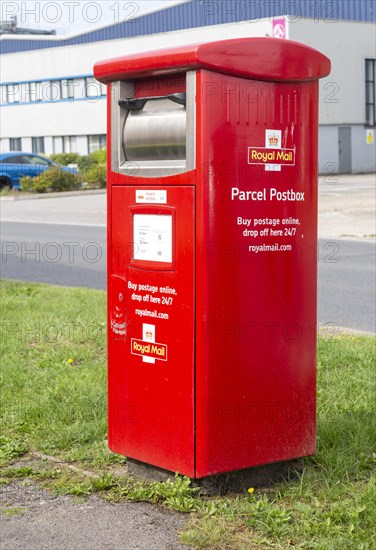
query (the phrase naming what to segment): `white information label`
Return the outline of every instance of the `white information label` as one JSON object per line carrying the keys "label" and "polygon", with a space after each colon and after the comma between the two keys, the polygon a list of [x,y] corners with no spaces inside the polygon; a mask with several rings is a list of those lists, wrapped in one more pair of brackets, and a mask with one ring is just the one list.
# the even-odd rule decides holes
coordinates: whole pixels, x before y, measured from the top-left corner
{"label": "white information label", "polygon": [[172,263],[172,215],[167,215],[135,214],[133,220],[133,237],[135,250],[133,259],[137,260]]}
{"label": "white information label", "polygon": [[164,204],[167,204],[167,190],[136,190],[136,203]]}

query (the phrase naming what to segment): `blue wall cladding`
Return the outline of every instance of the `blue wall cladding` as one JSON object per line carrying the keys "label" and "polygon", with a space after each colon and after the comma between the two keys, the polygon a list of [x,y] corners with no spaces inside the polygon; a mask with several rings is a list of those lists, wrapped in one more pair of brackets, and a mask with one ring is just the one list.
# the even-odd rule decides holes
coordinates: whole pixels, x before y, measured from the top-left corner
{"label": "blue wall cladding", "polygon": [[32,38],[28,39],[9,38],[9,35],[4,35],[0,41],[0,53],[4,54],[32,50],[65,46],[147,35],[185,29],[243,21],[254,20],[283,15],[290,15],[292,22],[300,17],[311,18],[317,20],[327,20],[376,21],[376,0],[225,0],[192,0],[185,3],[158,11],[126,21],[74,36],[53,40]]}

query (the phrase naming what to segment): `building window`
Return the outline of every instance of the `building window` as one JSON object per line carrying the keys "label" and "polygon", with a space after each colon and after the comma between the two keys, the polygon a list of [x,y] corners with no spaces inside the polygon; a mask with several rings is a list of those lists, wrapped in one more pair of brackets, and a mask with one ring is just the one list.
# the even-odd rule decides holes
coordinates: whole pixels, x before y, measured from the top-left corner
{"label": "building window", "polygon": [[103,149],[106,147],[106,135],[90,135],[92,136],[88,136],[88,150],[89,154],[93,152],[98,150]]}
{"label": "building window", "polygon": [[81,99],[85,99],[86,97],[86,83],[84,78],[77,78],[79,79],[74,79],[74,99],[80,100]]}
{"label": "building window", "polygon": [[73,79],[66,79],[61,81],[61,98],[64,99],[73,99],[74,97],[74,92]]}
{"label": "building window", "polygon": [[42,82],[30,82],[29,85],[29,93],[30,101],[33,102],[38,102],[43,100],[43,95]]}
{"label": "building window", "polygon": [[21,151],[21,138],[10,138],[10,151]]}
{"label": "building window", "polygon": [[87,100],[95,102],[106,96],[107,88],[105,84],[99,82],[91,75],[86,77],[54,79],[55,80],[28,81],[17,83],[4,84],[0,86],[0,104],[8,104],[21,103],[21,104],[45,101],[56,102],[64,100],[74,101],[77,100]]}
{"label": "building window", "polygon": [[76,144],[76,137],[74,136],[65,136],[61,139],[63,139],[63,152],[66,153],[74,153],[77,151]]}
{"label": "building window", "polygon": [[93,77],[90,77],[85,79],[85,85],[86,97],[89,98],[97,98],[101,96],[102,95],[100,83]]}
{"label": "building window", "polygon": [[20,101],[21,103],[25,103],[29,101],[29,87],[28,83],[24,83],[20,84]]}
{"label": "building window", "polygon": [[32,102],[42,101],[43,97],[43,95],[42,82],[30,82],[28,84],[27,82],[26,92],[27,101]]}
{"label": "building window", "polygon": [[61,81],[59,80],[52,80],[54,81],[50,81],[48,99],[51,101],[55,102],[60,100],[61,98]]}
{"label": "building window", "polygon": [[101,94],[102,96],[106,96],[107,92],[107,85],[103,83],[100,83]]}
{"label": "building window", "polygon": [[45,152],[44,143],[44,137],[32,137],[32,152],[37,154],[39,153],[43,153]]}
{"label": "building window", "polygon": [[6,100],[8,104],[18,103],[20,100],[20,94],[19,85],[17,84],[11,84],[6,86]]}
{"label": "building window", "polygon": [[33,101],[32,92],[32,84],[34,84],[35,83],[27,82],[29,83],[25,83],[25,98],[26,102],[31,102]]}
{"label": "building window", "polygon": [[37,99],[36,86],[36,82],[29,82],[29,101],[36,101]]}
{"label": "building window", "polygon": [[1,85],[0,87],[1,95],[1,104],[6,104],[7,102],[6,86],[5,85]]}
{"label": "building window", "polygon": [[366,118],[366,125],[374,126],[376,123],[376,103],[375,99],[376,95],[376,86],[375,84],[376,80],[375,76],[376,70],[376,59],[365,59],[365,82],[366,92],[365,96]]}

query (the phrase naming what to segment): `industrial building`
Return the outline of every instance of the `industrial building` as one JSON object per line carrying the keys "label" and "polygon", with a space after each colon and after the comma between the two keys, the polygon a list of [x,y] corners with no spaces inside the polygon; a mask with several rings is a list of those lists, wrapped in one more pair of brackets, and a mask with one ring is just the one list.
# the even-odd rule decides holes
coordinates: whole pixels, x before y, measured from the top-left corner
{"label": "industrial building", "polygon": [[0,38],[1,56],[1,151],[18,150],[47,154],[69,152],[84,154],[105,147],[106,133],[106,88],[93,78],[93,66],[96,60],[184,44],[243,37],[270,36],[297,41],[314,47],[329,57],[332,62],[332,73],[320,82],[319,112],[319,169],[322,174],[376,172],[376,25],[376,0],[340,0],[333,2],[290,0],[275,2],[267,0],[193,0],[91,31],[69,36],[56,36],[3,34]]}

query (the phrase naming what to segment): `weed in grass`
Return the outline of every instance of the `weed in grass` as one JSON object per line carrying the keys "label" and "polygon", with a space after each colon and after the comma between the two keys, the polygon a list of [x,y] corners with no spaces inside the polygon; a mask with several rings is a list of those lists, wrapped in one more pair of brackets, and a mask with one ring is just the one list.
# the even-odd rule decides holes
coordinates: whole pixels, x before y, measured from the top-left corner
{"label": "weed in grass", "polygon": [[6,516],[16,516],[24,514],[26,510],[23,508],[22,508],[14,506],[12,507],[6,508],[2,508],[1,511],[2,514]]}
{"label": "weed in grass", "polygon": [[[23,437],[21,437],[21,434],[17,434],[14,438],[4,435],[0,437],[0,465],[5,464],[11,460],[20,457],[25,454],[28,450],[28,448]],[[19,431],[23,431],[22,430],[18,424]]]}
{"label": "weed in grass", "polygon": [[4,480],[9,481],[17,479],[23,479],[28,478],[36,480],[51,480],[57,478],[62,470],[54,469],[38,468],[27,466],[22,466],[20,467],[13,467],[3,468],[1,471],[1,475]]}
{"label": "weed in grass", "polygon": [[81,478],[66,474],[62,474],[57,480],[52,482],[53,483],[48,482],[44,484],[44,487],[48,487],[54,495],[59,496],[66,495],[83,496],[87,496],[93,493],[93,488],[91,480],[87,479],[81,479]]}
{"label": "weed in grass", "polygon": [[[53,480],[52,476],[42,485],[49,489],[56,495],[72,495],[78,497],[88,496],[94,493],[105,493],[106,500],[116,502],[123,500],[138,502],[144,501],[156,504],[163,504],[175,510],[182,512],[190,512],[202,508],[202,503],[197,494],[199,489],[190,487],[191,480],[177,475],[174,481],[148,483],[130,478],[121,478],[106,473],[98,478],[83,477],[77,474],[72,474],[65,472],[60,472]],[[31,475],[35,479],[43,479],[39,472]]]}
{"label": "weed in grass", "polygon": [[96,442],[90,442],[60,453],[61,457],[67,462],[73,462],[77,461],[93,468],[102,468],[106,466],[121,465],[125,465],[127,459],[122,455],[118,455],[108,450],[107,441],[104,439]]}
{"label": "weed in grass", "polygon": [[0,477],[0,486],[4,485],[8,485],[11,481],[10,479],[4,477]]}
{"label": "weed in grass", "polygon": [[60,472],[60,470],[52,469],[47,469],[45,470],[39,470],[35,475],[34,473],[34,478],[38,480],[51,480],[57,478]]}
{"label": "weed in grass", "polygon": [[176,475],[174,481],[168,480],[165,482],[158,482],[148,483],[127,478],[120,481],[116,487],[109,492],[106,498],[110,500],[118,501],[124,499],[136,502],[146,501],[156,504],[164,504],[177,511],[184,512],[189,512],[196,511],[202,506],[201,501],[198,497],[199,488],[191,487],[191,481],[189,478]]}
{"label": "weed in grass", "polygon": [[86,502],[86,498],[82,496],[74,496],[73,499],[74,504],[79,505],[81,505],[85,503]]}
{"label": "weed in grass", "polygon": [[28,466],[23,466],[25,467],[10,467],[1,471],[2,475],[5,478],[18,479],[28,477],[30,477],[37,474],[39,472],[36,472],[33,468]]}
{"label": "weed in grass", "polygon": [[249,516],[246,521],[246,525],[255,528],[271,537],[286,537],[289,533],[290,525],[292,522],[292,515],[282,505],[278,506],[274,501],[269,501],[265,495],[252,503],[249,512]]}

